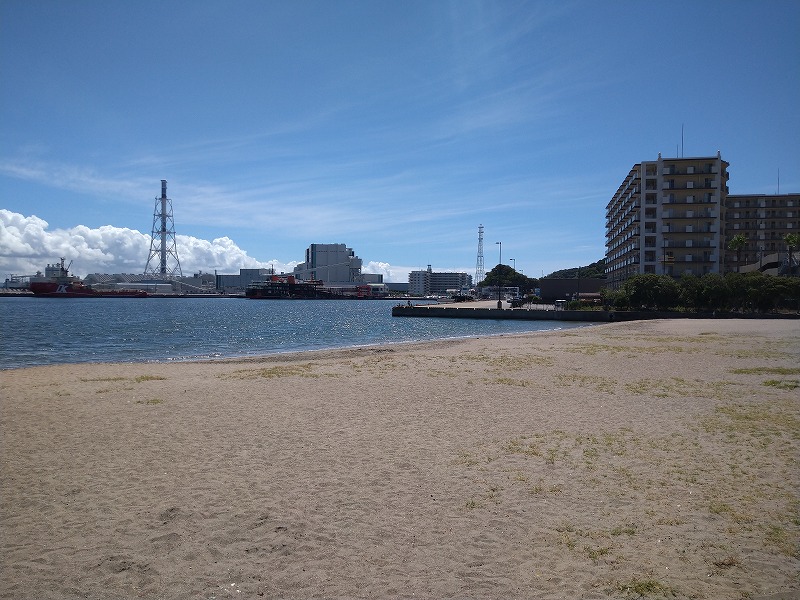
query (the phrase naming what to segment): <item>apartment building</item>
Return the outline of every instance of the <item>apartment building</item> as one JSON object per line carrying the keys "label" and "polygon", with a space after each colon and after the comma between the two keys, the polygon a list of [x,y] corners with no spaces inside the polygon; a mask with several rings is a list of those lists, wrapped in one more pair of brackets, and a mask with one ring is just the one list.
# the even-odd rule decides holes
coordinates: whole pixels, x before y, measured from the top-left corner
{"label": "apartment building", "polygon": [[678,277],[685,273],[700,275],[724,272],[725,250],[724,223],[728,197],[728,164],[717,152],[716,156],[686,158],[664,158],[659,154],[658,159],[634,165],[606,207],[606,282],[609,287],[618,288],[628,277],[643,273],[665,274]]}
{"label": "apartment building", "polygon": [[472,287],[472,276],[466,273],[460,272],[433,272],[431,265],[428,265],[427,270],[421,271],[410,271],[409,278],[408,293],[415,296],[444,295],[448,293],[448,290],[460,290]]}
{"label": "apartment building", "polygon": [[745,238],[746,244],[738,253],[739,264],[737,264],[737,252],[726,248],[727,256],[726,260],[727,270],[736,270],[742,265],[749,265],[761,262],[771,255],[787,253],[787,249],[783,240],[786,235],[792,233],[800,233],[800,194],[757,195],[730,195],[726,200],[726,237],[728,241],[734,236],[740,234]]}

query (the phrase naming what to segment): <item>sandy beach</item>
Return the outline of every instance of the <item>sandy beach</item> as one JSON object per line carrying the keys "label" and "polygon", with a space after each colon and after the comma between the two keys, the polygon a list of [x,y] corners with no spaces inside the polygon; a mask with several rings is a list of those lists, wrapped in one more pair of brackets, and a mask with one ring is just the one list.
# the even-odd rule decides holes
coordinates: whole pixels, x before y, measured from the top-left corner
{"label": "sandy beach", "polygon": [[608,324],[555,332],[180,364],[91,364],[39,367],[0,372],[1,427],[0,597],[17,599],[216,598],[796,598],[800,592],[800,321],[682,320]]}

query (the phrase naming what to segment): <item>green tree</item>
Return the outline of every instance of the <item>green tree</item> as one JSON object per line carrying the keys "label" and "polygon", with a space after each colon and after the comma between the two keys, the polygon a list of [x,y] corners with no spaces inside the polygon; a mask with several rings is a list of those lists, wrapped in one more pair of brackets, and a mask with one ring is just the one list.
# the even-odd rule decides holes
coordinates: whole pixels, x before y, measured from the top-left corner
{"label": "green tree", "polygon": [[740,272],[740,264],[741,250],[747,245],[747,241],[746,237],[742,234],[735,234],[731,239],[728,244],[728,249],[735,251],[736,255],[737,273]]}
{"label": "green tree", "polygon": [[640,274],[632,277],[625,281],[623,288],[629,299],[630,305],[634,308],[644,307],[649,309],[653,308],[663,310],[676,306],[679,301],[679,290],[678,285],[672,277],[666,275]]}
{"label": "green tree", "polygon": [[726,273],[725,278],[728,293],[727,308],[738,311],[742,310],[747,306],[748,298],[749,281],[755,276],[762,275],[757,271],[749,274],[731,273]]}
{"label": "green tree", "polygon": [[788,257],[789,275],[793,275],[794,271],[793,266],[793,250],[800,247],[800,234],[795,233],[791,233],[785,235],[783,239],[787,246],[788,252]]}
{"label": "green tree", "polygon": [[565,279],[574,279],[579,277],[583,279],[605,278],[605,263],[603,258],[586,266],[559,270],[545,276],[546,279],[558,278]]}
{"label": "green tree", "polygon": [[699,308],[710,310],[720,310],[726,308],[730,294],[729,289],[723,276],[717,273],[708,273],[700,278],[702,294],[701,295]]}
{"label": "green tree", "polygon": [[681,306],[690,309],[695,310],[701,305],[703,292],[701,282],[699,277],[693,274],[683,274],[679,282],[679,298]]}
{"label": "green tree", "polygon": [[619,310],[628,309],[630,306],[630,299],[624,289],[601,288],[600,292],[602,301],[604,306],[613,308]]}
{"label": "green tree", "polygon": [[501,285],[504,287],[518,287],[521,295],[532,292],[538,285],[538,279],[528,277],[509,266],[503,264],[499,264],[486,274],[484,279],[479,285],[480,287]]}
{"label": "green tree", "polygon": [[748,287],[747,292],[748,300],[752,308],[760,312],[766,312],[775,306],[776,288],[774,281],[779,278],[759,273],[757,275],[748,279]]}

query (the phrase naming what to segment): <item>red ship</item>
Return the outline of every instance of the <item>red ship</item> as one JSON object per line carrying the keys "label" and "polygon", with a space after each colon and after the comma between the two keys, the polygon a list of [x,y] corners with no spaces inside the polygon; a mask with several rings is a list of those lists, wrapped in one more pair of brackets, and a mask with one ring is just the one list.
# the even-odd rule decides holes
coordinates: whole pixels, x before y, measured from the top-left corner
{"label": "red ship", "polygon": [[44,278],[31,278],[30,289],[34,295],[42,297],[65,298],[139,298],[148,297],[148,293],[143,290],[129,289],[97,290],[83,284],[81,278],[69,274],[69,265],[65,266],[65,260],[62,256],[60,263],[46,266]]}

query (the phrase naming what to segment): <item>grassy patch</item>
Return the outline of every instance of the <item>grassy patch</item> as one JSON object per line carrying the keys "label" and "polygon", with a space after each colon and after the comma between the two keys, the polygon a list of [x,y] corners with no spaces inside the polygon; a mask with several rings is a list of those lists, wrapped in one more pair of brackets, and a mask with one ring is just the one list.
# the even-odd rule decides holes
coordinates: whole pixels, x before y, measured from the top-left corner
{"label": "grassy patch", "polygon": [[452,369],[426,369],[425,374],[431,377],[439,377],[458,378],[462,377],[466,373],[463,371],[459,371]]}
{"label": "grassy patch", "polygon": [[800,380],[767,380],[763,382],[763,385],[779,389],[792,390],[797,389],[800,385]]}
{"label": "grassy patch", "polygon": [[503,354],[499,356],[494,356],[483,354],[464,353],[458,356],[458,360],[465,360],[479,363],[483,363],[491,367],[504,370],[519,370],[532,367],[547,366],[552,366],[554,362],[553,358],[548,356],[532,355],[519,355]]}
{"label": "grassy patch", "polygon": [[636,535],[637,529],[636,525],[632,524],[627,524],[627,525],[615,527],[609,532],[613,536],[620,536],[624,534],[630,536]]}
{"label": "grassy patch", "polygon": [[164,403],[164,400],[157,398],[151,398],[153,399],[145,400],[137,400],[136,403],[139,404],[152,405],[156,405]]}
{"label": "grassy patch", "polygon": [[611,547],[592,547],[585,544],[584,551],[588,557],[594,561],[598,561],[602,557],[610,553]]}
{"label": "grassy patch", "polygon": [[635,349],[628,346],[615,346],[607,344],[600,344],[592,343],[590,344],[582,344],[567,348],[565,350],[581,354],[592,356],[601,353],[626,353],[635,354],[639,349]]}
{"label": "grassy patch", "polygon": [[270,379],[288,377],[319,377],[311,371],[313,368],[311,364],[303,364],[301,365],[278,366],[256,369],[238,370],[226,375],[222,375],[223,378],[253,379],[260,378]]}
{"label": "grassy patch", "polygon": [[707,431],[719,431],[729,433],[742,433],[760,437],[777,434],[781,435],[785,434],[795,439],[800,439],[800,419],[792,413],[792,407],[786,403],[775,402],[768,405],[754,405],[732,404],[715,408],[716,417],[711,417],[705,420],[703,424]]}
{"label": "grassy patch", "polygon": [[727,503],[719,501],[711,501],[709,505],[709,511],[714,514],[728,517],[736,523],[741,524],[751,523],[755,520],[753,517],[735,509]]}
{"label": "grassy patch", "polygon": [[644,579],[634,578],[626,582],[620,582],[616,587],[616,591],[626,594],[629,597],[643,598],[648,597],[674,597],[678,595],[677,591],[673,588],[655,579],[650,578]]}
{"label": "grassy patch", "polygon": [[767,374],[774,375],[791,375],[800,374],[800,368],[774,367],[754,367],[752,368],[740,368],[731,370],[730,372],[736,374],[756,374],[763,375]]}
{"label": "grassy patch", "polygon": [[94,378],[80,378],[79,381],[84,382],[107,382],[124,381],[128,379],[127,377],[123,377],[118,377]]}
{"label": "grassy patch", "polygon": [[505,447],[506,453],[519,454],[523,454],[531,456],[541,456],[541,452],[535,443],[524,443],[517,439],[512,439]]}
{"label": "grassy patch", "polygon": [[487,383],[520,387],[526,387],[533,384],[525,380],[515,379],[508,377],[495,377],[497,378],[487,379],[483,380]]}
{"label": "grassy patch", "polygon": [[680,378],[670,378],[668,379],[642,379],[624,385],[627,391],[639,395],[647,395],[657,397],[693,397],[723,399],[731,397],[733,390],[732,388],[738,384],[731,382],[694,380],[690,381]]}
{"label": "grassy patch", "polygon": [[777,525],[770,525],[766,531],[765,542],[767,545],[775,547],[778,551],[791,557],[800,559],[800,546],[785,529],[784,527]]}
{"label": "grassy patch", "polygon": [[478,458],[468,452],[464,451],[459,454],[459,457],[455,460],[455,464],[469,466],[475,466],[479,464]]}
{"label": "grassy patch", "polygon": [[576,385],[580,387],[588,388],[600,392],[614,394],[614,389],[617,383],[615,379],[606,377],[574,374],[561,374],[556,376],[556,380],[560,386],[567,386]]}
{"label": "grassy patch", "polygon": [[141,375],[143,376],[138,376],[134,378],[135,383],[140,383],[145,381],[149,381],[166,380],[166,377],[154,375]]}

